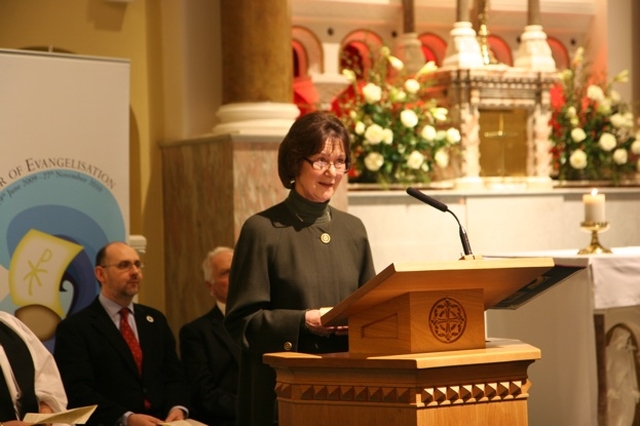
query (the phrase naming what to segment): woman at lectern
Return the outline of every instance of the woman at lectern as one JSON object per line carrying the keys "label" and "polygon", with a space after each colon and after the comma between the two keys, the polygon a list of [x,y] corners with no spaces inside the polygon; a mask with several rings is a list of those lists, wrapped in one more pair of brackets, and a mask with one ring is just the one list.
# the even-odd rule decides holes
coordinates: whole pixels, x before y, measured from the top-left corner
{"label": "woman at lectern", "polygon": [[277,425],[275,385],[275,370],[262,362],[262,355],[271,352],[294,351],[308,353],[344,352],[348,350],[347,327],[324,327],[321,323],[320,307],[333,307],[375,275],[370,247],[365,228],[359,218],[333,208],[328,203],[351,164],[349,133],[338,119],[331,114],[316,112],[300,117],[292,126],[279,147],[278,156],[278,172],[282,185],[291,191],[285,200],[249,218],[244,224],[237,242],[231,270],[225,324],[229,332],[242,348],[238,397],[237,425]]}

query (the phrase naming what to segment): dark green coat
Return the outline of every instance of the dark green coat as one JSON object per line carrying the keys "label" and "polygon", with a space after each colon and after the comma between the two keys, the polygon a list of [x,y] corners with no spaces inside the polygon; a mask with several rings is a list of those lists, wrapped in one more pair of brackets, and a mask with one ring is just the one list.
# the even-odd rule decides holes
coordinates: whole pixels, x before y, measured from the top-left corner
{"label": "dark green coat", "polygon": [[[237,424],[243,426],[272,425],[275,402],[275,372],[262,362],[262,354],[289,350],[309,353],[343,352],[348,350],[347,336],[327,338],[311,335],[304,326],[305,310],[334,306],[375,275],[370,247],[364,226],[358,218],[328,206],[330,221],[303,221],[283,202],[248,219],[243,226],[235,250],[231,272],[225,324],[231,335],[242,347],[238,401],[239,407]],[[323,242],[321,237],[324,233],[330,236],[330,242]]]}

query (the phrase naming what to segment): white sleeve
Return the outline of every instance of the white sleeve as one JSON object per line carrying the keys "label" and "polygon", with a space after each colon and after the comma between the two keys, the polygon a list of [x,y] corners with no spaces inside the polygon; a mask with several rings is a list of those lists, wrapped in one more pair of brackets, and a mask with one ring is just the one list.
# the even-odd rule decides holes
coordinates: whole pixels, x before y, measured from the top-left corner
{"label": "white sleeve", "polygon": [[31,352],[35,371],[35,393],[39,402],[43,402],[50,406],[53,411],[57,412],[65,410],[67,405],[67,398],[58,369],[52,354],[47,349],[32,331],[23,323],[13,316],[4,312],[0,312],[0,319],[22,337]]}

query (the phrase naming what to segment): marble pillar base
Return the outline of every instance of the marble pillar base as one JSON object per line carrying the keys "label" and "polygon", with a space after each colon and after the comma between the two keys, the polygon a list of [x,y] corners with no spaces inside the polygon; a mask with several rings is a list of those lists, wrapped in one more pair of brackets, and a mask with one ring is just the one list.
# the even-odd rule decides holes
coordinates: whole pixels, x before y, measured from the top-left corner
{"label": "marble pillar base", "polygon": [[476,33],[470,22],[463,21],[454,23],[454,27],[450,33],[451,40],[448,44],[447,54],[443,62],[443,66],[447,66],[461,68],[465,69],[478,68],[483,66],[483,60],[479,43],[476,37]]}
{"label": "marble pillar base", "polygon": [[211,136],[228,135],[233,134],[247,136],[284,136],[300,113],[300,111],[295,104],[270,102],[247,102],[245,103],[235,103],[222,105],[216,114],[220,121],[213,129]]}
{"label": "marble pillar base", "polygon": [[320,109],[324,111],[330,110],[332,100],[345,89],[350,85],[349,81],[342,74],[336,73],[311,73],[311,80],[318,92],[320,105]]}
{"label": "marble pillar base", "polygon": [[408,74],[414,74],[418,72],[426,62],[422,50],[422,45],[418,37],[417,33],[405,33],[400,36],[397,45],[397,57],[402,60],[405,66],[405,69]]}
{"label": "marble pillar base", "polygon": [[535,71],[551,72],[556,71],[556,66],[555,61],[552,56],[551,50],[547,42],[547,37],[543,30],[541,25],[527,25],[522,35],[517,57],[514,62],[514,66]]}

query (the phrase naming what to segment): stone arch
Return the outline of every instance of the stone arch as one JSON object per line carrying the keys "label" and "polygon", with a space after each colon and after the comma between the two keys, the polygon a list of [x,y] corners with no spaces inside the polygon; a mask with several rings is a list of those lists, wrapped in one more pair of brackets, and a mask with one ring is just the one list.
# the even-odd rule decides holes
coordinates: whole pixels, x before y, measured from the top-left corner
{"label": "stone arch", "polygon": [[377,34],[371,31],[359,29],[351,32],[341,41],[340,62],[340,70],[347,68],[353,70],[360,79],[371,66],[371,55],[384,45],[382,38]]}
{"label": "stone arch", "polygon": [[304,27],[298,26],[292,27],[292,45],[293,67],[293,95],[294,103],[298,106],[301,116],[318,108],[319,96],[317,89],[313,83],[311,77],[312,74],[320,74],[324,72],[324,68],[322,44],[313,32]]}
{"label": "stone arch", "polygon": [[294,57],[294,69],[298,69],[298,75],[302,77],[311,74],[324,72],[324,59],[322,45],[318,37],[310,30],[304,27],[298,26],[292,27],[292,46]]}
{"label": "stone arch", "polygon": [[561,41],[556,38],[547,36],[547,42],[551,50],[552,56],[555,62],[557,70],[563,70],[568,68],[570,63],[570,57],[567,49]]}
{"label": "stone arch", "polygon": [[487,37],[487,42],[489,47],[498,61],[507,65],[511,67],[513,66],[513,58],[512,51],[508,44],[502,37],[492,34]]}
{"label": "stone arch", "polygon": [[432,60],[439,66],[441,65],[445,57],[447,48],[447,42],[441,37],[433,33],[426,32],[418,36],[421,43],[423,53],[427,62]]}

